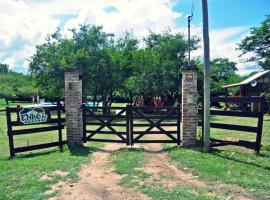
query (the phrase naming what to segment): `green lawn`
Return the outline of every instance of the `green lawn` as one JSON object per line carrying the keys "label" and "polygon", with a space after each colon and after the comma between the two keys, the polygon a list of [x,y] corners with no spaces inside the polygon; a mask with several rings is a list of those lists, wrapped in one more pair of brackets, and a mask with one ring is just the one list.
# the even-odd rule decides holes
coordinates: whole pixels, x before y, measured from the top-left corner
{"label": "green lawn", "polygon": [[[190,171],[201,180],[204,180],[212,189],[221,184],[226,184],[228,188],[242,187],[248,193],[257,199],[270,199],[270,116],[265,115],[262,142],[263,147],[260,155],[256,155],[255,151],[244,148],[235,146],[229,146],[213,148],[209,154],[202,151],[201,147],[190,149],[181,148],[170,145],[166,145],[166,150],[169,154],[173,163],[181,169],[190,172]],[[157,184],[148,184],[145,180],[152,175],[145,173],[139,169],[144,163],[144,156],[145,152],[141,149],[125,150],[114,153],[112,162],[118,174],[125,175],[122,181],[123,185],[134,189],[147,195],[153,199],[212,199],[216,199],[217,197],[209,194],[212,190],[208,188],[204,188],[195,190],[185,185],[182,185],[168,189],[164,185],[158,184],[159,180],[156,181]],[[236,131],[230,131],[218,129],[211,129],[211,137],[216,138],[234,140],[255,140],[256,134]],[[222,117],[212,117],[211,121],[221,123],[236,124],[252,126],[256,126],[257,120],[252,118]],[[233,195],[232,189],[226,189],[222,195],[230,199]],[[202,131],[199,129],[199,133]],[[140,184],[142,181],[144,184]]]}
{"label": "green lawn", "polygon": [[[71,152],[66,149],[61,153],[57,147],[48,149],[20,154],[13,158],[8,157],[9,153],[6,132],[6,124],[5,113],[0,112],[0,199],[46,199],[55,194],[46,195],[44,192],[49,189],[50,185],[58,181],[67,179],[76,180],[76,175],[81,165],[89,160],[92,154],[100,144],[94,143],[87,143],[86,147]],[[243,148],[231,146],[216,148],[209,153],[202,152],[201,148],[189,149],[167,146],[167,151],[176,165],[183,170],[191,171],[201,179],[213,185],[223,183],[241,186],[249,193],[253,195],[258,199],[270,199],[270,116],[265,116],[262,142],[263,146],[260,156],[256,155],[254,151]],[[139,185],[139,182],[148,178],[152,175],[137,169],[144,164],[144,151],[140,149],[115,152],[113,164],[118,174],[127,174],[122,181],[123,186],[134,188],[146,194],[154,199],[216,199],[216,197],[211,196],[208,189],[196,190],[186,186],[179,186],[168,189],[158,184],[151,185],[147,184]],[[57,132],[50,132],[46,133],[18,136],[15,139],[15,145],[20,146],[35,144],[42,142],[49,142],[57,139]],[[255,140],[255,134],[235,131],[228,131],[215,129],[211,129],[211,136],[215,138],[239,139],[243,139]],[[248,118],[215,117],[211,119],[216,122],[225,123],[249,125],[256,125],[256,120]],[[62,177],[53,173],[57,170],[61,170],[68,173],[67,177]],[[45,174],[50,176],[52,180],[39,180]],[[5,104],[0,101],[0,109],[4,108]],[[123,104],[119,104],[118,106],[123,106]]]}
{"label": "green lawn", "polygon": [[[6,118],[4,112],[0,112],[0,200],[6,200],[11,199],[13,200],[46,199],[57,194],[57,192],[50,194],[43,193],[49,189],[50,185],[62,180],[67,180],[75,181],[77,177],[77,173],[80,169],[81,165],[89,160],[92,154],[97,148],[103,145],[100,143],[87,143],[85,147],[70,151],[69,151],[65,145],[63,153],[62,151],[61,153],[58,147],[35,151],[19,154],[13,158],[9,158],[8,140],[6,131]],[[46,142],[57,141],[57,132],[55,131],[49,132],[32,134],[17,136],[14,137],[16,146],[23,146],[37,144]],[[57,169],[66,172],[68,175],[63,177],[54,173]],[[43,180],[39,179],[44,175],[50,177],[50,180]],[[5,108],[5,104],[0,104],[0,109]],[[65,130],[63,133],[65,140]],[[15,104],[9,106],[16,106],[16,102]]]}
{"label": "green lawn", "polygon": [[[211,136],[215,138],[222,139],[226,138],[231,139],[229,138],[239,139],[254,140],[255,142],[256,137],[256,133],[250,133],[238,131],[234,131],[218,129],[211,129]],[[214,122],[228,124],[235,124],[249,126],[257,126],[257,119],[255,118],[232,117],[225,116],[212,116],[211,121]],[[264,118],[264,122],[262,140],[262,144],[266,146],[266,145],[270,145],[270,115],[265,115]]]}
{"label": "green lawn", "polygon": [[182,185],[177,186],[170,188],[160,184],[161,179],[165,177],[159,177],[161,178],[154,181],[156,182],[151,182],[145,181],[153,175],[150,173],[146,173],[139,168],[144,165],[145,161],[145,153],[143,149],[131,149],[127,150],[121,150],[112,154],[112,164],[115,168],[115,172],[119,174],[124,176],[122,179],[121,184],[124,186],[145,194],[154,200],[213,200],[218,198],[208,194],[209,190],[204,189],[200,189],[196,190],[190,186]]}
{"label": "green lawn", "polygon": [[[258,156],[254,151],[242,147],[232,146],[228,146],[213,148],[210,153],[204,153],[201,148],[189,149],[177,148],[173,147],[168,149],[168,152],[172,159],[172,160],[179,168],[194,172],[201,179],[206,181],[220,183],[218,182],[241,186],[249,193],[253,195],[258,199],[270,199],[270,123],[270,115],[265,115],[264,120],[264,124],[262,142],[263,148]],[[211,137],[220,139],[237,140],[255,140],[256,136],[254,133],[250,133],[237,131],[232,131],[217,129],[211,129]],[[256,119],[248,118],[215,116],[211,118],[211,121],[221,123],[246,125],[251,126],[256,126]],[[201,131],[199,128],[199,134]]]}

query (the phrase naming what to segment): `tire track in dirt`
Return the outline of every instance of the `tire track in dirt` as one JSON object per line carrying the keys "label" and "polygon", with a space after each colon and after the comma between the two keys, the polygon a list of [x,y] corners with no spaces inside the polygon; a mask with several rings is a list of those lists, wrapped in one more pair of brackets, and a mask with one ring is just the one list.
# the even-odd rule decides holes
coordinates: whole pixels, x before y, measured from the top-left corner
{"label": "tire track in dirt", "polygon": [[[93,153],[91,160],[88,164],[83,166],[78,174],[80,180],[76,183],[68,183],[60,182],[62,187],[60,190],[60,196],[52,198],[54,200],[73,200],[77,199],[82,200],[147,200],[149,199],[146,195],[139,193],[133,191],[126,188],[120,187],[119,183],[123,177],[113,172],[109,162],[110,154],[114,151],[119,150],[122,146],[118,144],[108,144],[98,152]],[[52,186],[52,190],[56,190],[57,186],[56,185]]]}
{"label": "tire track in dirt", "polygon": [[[249,194],[244,191],[244,189],[236,185],[224,184],[215,184],[215,186],[211,185],[211,183],[200,180],[190,172],[184,171],[175,166],[171,161],[170,156],[165,151],[164,153],[162,144],[154,143],[146,144],[140,146],[145,149],[147,158],[146,157],[146,162],[144,166],[139,169],[145,172],[153,174],[149,179],[144,182],[150,184],[155,182],[155,180],[160,180],[160,184],[161,182],[164,187],[173,187],[179,185],[186,185],[190,186],[195,189],[198,188],[211,188],[212,190],[211,194],[219,198],[224,199],[228,199],[228,197],[225,197],[225,193],[229,191],[233,195],[232,199],[245,200],[254,200]],[[151,135],[151,139],[165,139],[158,135]]]}
{"label": "tire track in dirt", "polygon": [[168,154],[162,151],[162,149],[163,149],[161,144],[148,144],[143,146],[143,147],[146,151],[147,159],[146,157],[147,162],[146,163],[142,169],[144,172],[154,174],[151,178],[152,180],[157,179],[161,179],[159,178],[165,177],[165,179],[161,180],[162,183],[168,187],[172,187],[177,185],[180,184],[186,184],[191,185],[197,187],[201,187],[206,186],[204,182],[197,179],[192,173],[183,171],[178,169],[175,165],[171,164],[170,159]]}

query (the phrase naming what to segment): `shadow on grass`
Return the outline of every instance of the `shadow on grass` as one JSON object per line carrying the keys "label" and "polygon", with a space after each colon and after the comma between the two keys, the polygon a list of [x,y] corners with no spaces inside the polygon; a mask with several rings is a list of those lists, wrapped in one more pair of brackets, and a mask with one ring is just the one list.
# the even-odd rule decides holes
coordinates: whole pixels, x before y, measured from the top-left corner
{"label": "shadow on grass", "polygon": [[[214,149],[212,148],[210,153],[222,158],[236,162],[246,164],[252,166],[253,166],[267,170],[270,170],[270,167],[268,166],[263,166],[258,163],[258,160],[257,162],[253,161],[247,161],[234,157],[232,157],[228,155],[222,153],[220,153],[224,151],[218,149]],[[262,157],[270,157],[267,155],[263,155],[265,156],[259,155]]]}
{"label": "shadow on grass", "polygon": [[70,152],[72,156],[89,156],[89,154],[91,154],[96,151],[98,151],[98,148],[94,147],[80,146],[76,147],[69,147],[68,149]]}
{"label": "shadow on grass", "polygon": [[65,146],[64,149],[58,149],[56,148],[48,150],[47,148],[45,151],[45,149],[34,152],[34,151],[27,152],[27,154],[16,154],[18,155],[11,157],[9,157],[5,160],[23,159],[32,158],[41,156],[45,156],[56,152],[63,153],[67,151],[69,151],[70,152],[72,156],[89,156],[89,154],[91,154],[96,151],[98,151],[101,149],[94,147],[80,146],[72,148],[67,148],[69,147]]}
{"label": "shadow on grass", "polygon": [[62,152],[61,151],[60,149],[52,149],[50,150],[34,152],[29,152],[26,154],[19,154],[15,156],[11,157],[7,157],[9,158],[6,160],[20,159],[31,158],[39,156],[43,156],[48,155],[52,153],[58,152]]}
{"label": "shadow on grass", "polygon": [[[209,152],[206,152],[204,151],[202,146],[192,147],[187,148],[185,147],[177,147],[173,146],[175,147],[170,147],[163,150],[166,152],[168,152],[173,151],[178,149],[181,150],[191,150],[191,151],[203,153],[208,154],[232,161],[248,165],[260,168],[266,170],[270,170],[270,166],[264,166],[259,164],[259,161],[253,161],[255,160],[248,161],[248,159],[244,160],[241,159],[236,157],[232,157],[232,156],[221,152],[226,152],[226,151],[214,148],[211,148]],[[270,153],[269,155],[263,154],[261,154],[257,156],[260,157],[266,157],[266,158],[270,157]]]}

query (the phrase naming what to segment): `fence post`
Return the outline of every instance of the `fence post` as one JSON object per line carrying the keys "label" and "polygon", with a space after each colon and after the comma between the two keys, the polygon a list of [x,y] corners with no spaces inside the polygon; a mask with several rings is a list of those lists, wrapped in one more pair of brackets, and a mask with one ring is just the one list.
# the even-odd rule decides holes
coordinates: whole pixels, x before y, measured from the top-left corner
{"label": "fence post", "polygon": [[82,108],[83,110],[82,109],[83,114],[82,112],[83,116],[83,142],[86,143],[87,142],[86,133],[86,110],[83,106]]}
{"label": "fence post", "polygon": [[57,119],[58,123],[58,135],[59,145],[60,151],[63,151],[63,147],[62,134],[62,123],[61,119],[62,121],[61,116],[61,107],[60,102],[57,102],[57,115],[58,121]]}
{"label": "fence post", "polygon": [[65,70],[65,99],[66,119],[67,141],[67,143],[69,147],[73,147],[82,145],[83,129],[82,108],[81,109],[82,101],[82,87],[81,72],[79,68],[71,68]]}
{"label": "fence post", "polygon": [[188,66],[183,68],[182,69],[182,125],[181,123],[182,146],[183,146],[187,147],[196,145],[197,129],[197,70],[196,66]]}
{"label": "fence post", "polygon": [[129,105],[129,109],[130,111],[129,116],[130,114],[129,118],[130,122],[129,121],[130,126],[129,130],[130,134],[130,142],[131,148],[134,144],[134,140],[133,129],[133,119],[134,121],[133,116],[133,109],[134,111],[133,105]]}
{"label": "fence post", "polygon": [[11,118],[11,113],[9,107],[6,107],[6,111],[7,127],[7,134],[9,139],[9,143],[10,155],[11,157],[15,156],[14,147],[14,142],[12,133]]}
{"label": "fence post", "polygon": [[129,105],[126,105],[126,135],[127,133],[126,138],[127,142],[125,143],[128,145],[130,145],[130,109]]}
{"label": "fence post", "polygon": [[181,136],[180,131],[181,117],[181,112],[180,108],[181,110],[180,105],[179,103],[177,106],[177,145],[180,145],[181,143]]}
{"label": "fence post", "polygon": [[259,153],[260,151],[261,145],[261,141],[263,126],[264,111],[265,107],[265,97],[261,97],[260,99],[259,110],[258,127],[258,130],[256,138],[256,152]]}

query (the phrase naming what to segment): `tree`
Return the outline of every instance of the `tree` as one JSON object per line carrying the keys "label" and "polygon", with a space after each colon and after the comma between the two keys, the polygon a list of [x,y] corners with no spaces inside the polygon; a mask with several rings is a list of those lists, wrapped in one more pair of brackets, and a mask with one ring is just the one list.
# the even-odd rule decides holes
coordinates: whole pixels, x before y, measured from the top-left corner
{"label": "tree", "polygon": [[258,63],[263,69],[270,69],[270,15],[267,15],[265,20],[263,21],[259,27],[255,27],[251,29],[250,35],[243,39],[239,45],[239,49],[243,52],[242,56],[250,53],[253,55],[247,59],[246,62],[254,61]]}
{"label": "tree", "polygon": [[125,96],[126,100],[130,103],[132,103],[133,99],[133,95],[135,90],[136,85],[133,85],[134,82],[131,80],[134,79],[134,65],[135,55],[138,50],[139,41],[135,38],[132,32],[125,32],[123,36],[116,40],[113,47],[112,47],[110,51],[110,55],[111,63],[116,71],[117,71],[116,76],[118,92],[120,95]]}
{"label": "tree", "polygon": [[83,78],[83,96],[92,95],[96,97],[100,95],[106,107],[108,96],[112,96],[116,81],[112,77],[114,72],[110,63],[110,59],[108,49],[111,46],[109,38],[111,35],[102,31],[102,27],[98,26],[81,25],[78,30],[72,30],[73,36],[71,39],[64,39],[58,31],[50,36],[44,44],[37,46],[35,55],[30,60],[30,70],[32,74],[36,76],[38,86],[44,91],[45,95],[51,97],[64,97],[64,69],[72,67],[81,67]]}
{"label": "tree", "polygon": [[6,74],[6,72],[7,74],[9,70],[9,66],[6,64],[4,64],[0,63],[0,73]]}
{"label": "tree", "polygon": [[[104,32],[100,26],[81,25],[79,29],[72,30],[73,36],[68,39],[62,37],[59,31],[49,36],[44,44],[37,46],[35,55],[30,59],[30,72],[35,76],[39,90],[46,96],[52,97],[56,95],[63,98],[64,86],[64,69],[70,67],[81,67],[83,78],[83,92],[84,96],[92,96],[94,102],[98,101],[102,101],[104,106],[110,106],[112,102],[112,98],[117,94],[123,95],[128,99],[130,103],[134,101],[134,97],[143,92],[153,96],[169,95],[174,96],[179,93],[180,87],[180,68],[187,64],[186,54],[187,50],[187,42],[182,34],[173,34],[169,31],[158,34],[152,32],[140,43],[143,47],[139,49],[139,41],[133,36],[132,32],[126,32],[120,39],[115,39],[114,35],[109,33]],[[192,41],[192,48],[197,49],[198,40],[194,38]]]}
{"label": "tree", "polygon": [[224,95],[226,91],[221,87],[228,84],[236,83],[242,79],[236,74],[237,69],[236,67],[236,63],[229,61],[229,59],[225,58],[217,58],[213,60],[212,59],[211,64],[210,79],[211,91],[211,95],[215,96],[220,95]]}
{"label": "tree", "polygon": [[[171,100],[170,103],[171,105],[179,94],[181,82],[181,73],[180,68],[187,64],[186,51],[187,53],[187,42],[182,34],[174,34],[169,30],[168,30],[158,34],[150,31],[150,34],[143,39],[145,48],[143,48],[137,51],[134,56],[135,57],[133,66],[134,70],[134,75],[128,79],[129,87],[133,87],[135,95],[137,95],[142,92],[155,97],[167,96]],[[195,37],[192,40],[192,50],[197,48],[198,41]]]}
{"label": "tree", "polygon": [[[243,79],[238,75],[235,73],[237,72],[236,63],[229,61],[229,59],[225,58],[216,58],[211,61],[210,78],[211,97],[212,96],[224,95],[226,94],[226,90],[222,88],[222,86],[239,82]],[[199,66],[198,73],[198,91],[200,96],[204,95],[203,94],[203,63],[201,63],[198,59],[194,62]],[[234,94],[240,91],[237,89],[232,91]]]}
{"label": "tree", "polygon": [[0,98],[5,98],[8,105],[8,100],[15,100],[13,99],[22,100],[31,100],[31,96],[37,94],[37,89],[31,76],[10,71],[6,74],[1,74],[0,72]]}

